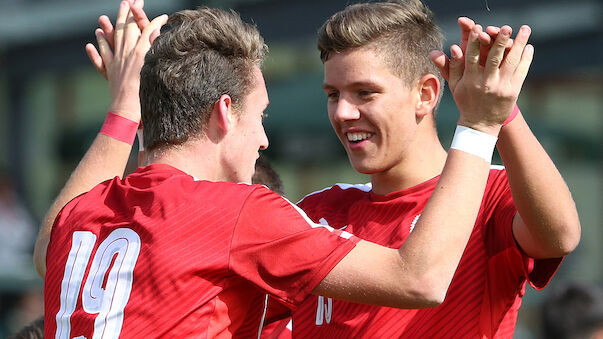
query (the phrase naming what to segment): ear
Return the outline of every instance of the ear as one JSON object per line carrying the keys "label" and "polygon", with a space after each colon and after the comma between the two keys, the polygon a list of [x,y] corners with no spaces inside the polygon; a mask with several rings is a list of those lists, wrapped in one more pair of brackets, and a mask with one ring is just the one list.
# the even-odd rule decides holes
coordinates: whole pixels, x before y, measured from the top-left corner
{"label": "ear", "polygon": [[431,113],[432,113],[438,102],[439,95],[441,88],[439,79],[435,75],[431,74],[425,74],[418,82],[417,87],[418,91],[417,92],[416,115],[419,117],[423,117]]}
{"label": "ear", "polygon": [[234,116],[232,100],[230,96],[226,94],[223,94],[214,105],[212,111],[212,118],[218,130],[224,135],[230,131],[233,126]]}

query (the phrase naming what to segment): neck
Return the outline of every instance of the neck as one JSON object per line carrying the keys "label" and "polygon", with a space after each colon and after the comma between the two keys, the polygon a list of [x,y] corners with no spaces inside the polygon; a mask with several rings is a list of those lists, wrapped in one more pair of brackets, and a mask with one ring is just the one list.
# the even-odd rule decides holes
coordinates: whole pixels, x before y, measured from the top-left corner
{"label": "neck", "polygon": [[377,194],[383,195],[415,186],[441,174],[446,160],[447,154],[440,142],[437,136],[437,131],[433,128],[427,131],[420,132],[417,137],[408,148],[401,161],[394,166],[384,171],[372,174],[371,176],[372,190]]}
{"label": "neck", "polygon": [[209,143],[205,140],[190,140],[183,144],[161,149],[154,150],[145,155],[144,162],[145,166],[155,163],[162,164],[166,164],[176,168],[200,180],[217,181],[223,181],[219,165],[218,153],[213,151],[212,143]]}

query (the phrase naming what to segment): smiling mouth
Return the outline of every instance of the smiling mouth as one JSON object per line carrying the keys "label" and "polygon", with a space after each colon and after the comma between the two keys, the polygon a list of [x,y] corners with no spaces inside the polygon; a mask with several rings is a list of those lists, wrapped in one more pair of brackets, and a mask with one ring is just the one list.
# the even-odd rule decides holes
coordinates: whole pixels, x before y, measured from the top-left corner
{"label": "smiling mouth", "polygon": [[364,140],[368,139],[374,135],[373,133],[359,132],[355,132],[357,133],[346,133],[347,140],[350,142],[360,142]]}

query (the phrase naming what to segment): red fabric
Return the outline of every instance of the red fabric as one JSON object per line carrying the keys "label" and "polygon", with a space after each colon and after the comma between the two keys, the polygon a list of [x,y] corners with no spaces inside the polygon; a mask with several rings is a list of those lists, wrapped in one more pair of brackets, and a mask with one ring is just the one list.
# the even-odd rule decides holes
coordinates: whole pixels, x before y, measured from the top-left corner
{"label": "red fabric", "polygon": [[139,124],[136,122],[123,117],[111,112],[108,112],[104,123],[101,129],[100,133],[108,136],[120,141],[133,145],[134,139],[135,139]]}
{"label": "red fabric", "polygon": [[261,339],[288,339],[292,337],[291,327],[290,326],[291,318],[289,317],[284,319],[270,323],[264,326],[261,333]]}
{"label": "red fabric", "polygon": [[[166,337],[171,338],[208,338],[255,337],[259,328],[266,293],[270,293],[289,307],[296,307],[324,277],[357,243],[357,238],[310,223],[295,206],[263,186],[219,182],[197,181],[192,177],[167,165],[152,165],[138,170],[123,181],[117,178],[105,182],[67,204],[56,219],[47,253],[47,272],[45,282],[45,329],[47,335],[54,336],[57,329],[57,317],[61,303],[68,304],[61,292],[66,290],[66,280],[74,282],[72,291],[77,299],[75,311],[70,316],[68,311],[58,315],[71,328],[61,327],[70,338],[82,335],[91,339],[93,330],[99,331],[104,320],[83,303],[96,293],[109,300],[100,304],[114,306],[122,299],[126,301],[121,328],[109,330],[106,324],[115,318],[106,317],[104,332],[126,338]],[[109,258],[107,271],[92,269],[93,258],[103,254],[100,246],[108,242],[120,249],[125,244],[140,247],[131,275],[131,292],[126,298],[85,287],[95,276],[105,292],[118,281],[126,281],[128,276],[121,252]],[[70,252],[74,258],[80,256],[86,245],[71,251],[75,231],[94,237],[90,259],[84,262],[85,273],[80,284],[73,274],[64,279]],[[126,229],[131,236],[122,236],[114,242],[109,241],[118,229]],[[118,279],[110,274],[119,271]]]}
{"label": "red fabric", "polygon": [[[545,287],[562,260],[535,260],[524,255],[517,246],[512,233],[512,221],[516,212],[504,170],[492,167],[485,194],[475,227],[454,277],[445,302],[437,308],[417,310],[405,310],[356,304],[336,300],[332,300],[332,312],[327,317],[328,298],[321,299],[312,295],[293,313],[293,337],[301,338],[512,338],[518,312],[527,281],[540,288]],[[347,226],[345,230],[361,238],[393,248],[399,248],[407,237],[433,190],[438,178],[434,178],[417,186],[384,196],[379,196],[372,193],[369,186],[338,186],[307,196],[299,204],[316,223],[323,217],[334,228]],[[323,312],[317,312],[317,307],[323,307]]]}

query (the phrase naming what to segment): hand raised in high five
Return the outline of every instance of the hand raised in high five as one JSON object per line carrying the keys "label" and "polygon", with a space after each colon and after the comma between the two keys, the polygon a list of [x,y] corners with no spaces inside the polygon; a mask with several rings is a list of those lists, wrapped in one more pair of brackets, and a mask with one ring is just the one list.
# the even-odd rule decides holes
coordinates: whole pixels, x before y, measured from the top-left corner
{"label": "hand raised in high five", "polygon": [[[451,46],[451,58],[448,67],[450,89],[462,115],[458,123],[493,134],[498,133],[501,124],[512,111],[526,76],[533,57],[533,47],[527,44],[528,39],[531,32],[529,26],[522,26],[510,49],[506,52],[511,39],[512,29],[508,26],[503,26],[498,33],[488,52],[485,62],[480,62],[480,50],[482,50],[484,33],[480,25],[474,25],[467,37],[466,53],[457,45]],[[442,53],[432,52],[432,60],[436,57],[440,57]]]}
{"label": "hand raised in high five", "polygon": [[[114,30],[109,20],[105,15],[98,19],[102,27],[95,31],[99,48],[91,44],[86,44],[86,50],[92,62],[97,69],[109,82],[109,87],[112,100],[110,110],[115,113],[134,121],[140,121],[140,107],[138,95],[140,80],[140,71],[144,62],[144,56],[149,49],[153,40],[158,34],[159,30],[167,21],[167,15],[162,15],[149,22],[145,15],[141,19],[142,7],[131,7],[130,2],[121,1]],[[141,31],[138,24],[143,20],[146,27]],[[140,13],[136,17],[133,13]]]}
{"label": "hand raised in high five", "polygon": [[[139,28],[141,31],[150,24],[150,22],[143,8],[144,4],[144,0],[127,0],[131,12],[127,15],[132,15]],[[98,20],[102,34],[111,50],[114,48],[114,40],[115,30],[109,17],[105,15],[101,15]],[[86,48],[87,53],[92,63],[102,76],[107,80],[106,70],[101,55],[94,45],[88,44]],[[150,35],[149,40],[151,44],[159,34],[159,29],[155,29]]]}

